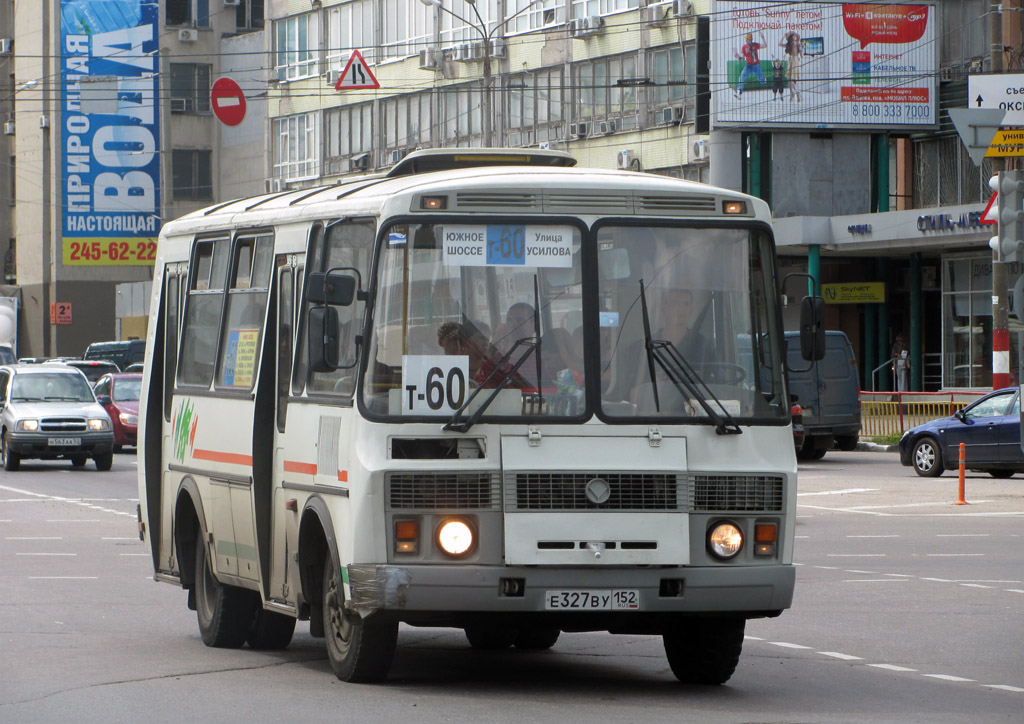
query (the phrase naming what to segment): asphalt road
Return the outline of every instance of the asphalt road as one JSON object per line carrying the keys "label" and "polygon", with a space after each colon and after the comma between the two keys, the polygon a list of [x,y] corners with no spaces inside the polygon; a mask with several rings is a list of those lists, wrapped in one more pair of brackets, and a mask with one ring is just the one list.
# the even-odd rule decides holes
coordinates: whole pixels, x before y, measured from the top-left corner
{"label": "asphalt road", "polygon": [[392,675],[384,685],[344,685],[331,675],[322,644],[300,623],[292,646],[285,653],[209,649],[202,644],[183,590],[153,582],[149,560],[136,534],[135,456],[117,455],[111,473],[70,469],[69,463],[25,461],[22,471],[0,476],[0,722],[259,722],[263,721],[560,722],[1024,722],[1024,476],[1000,481],[986,475],[968,474],[965,506],[956,506],[957,478],[920,479],[891,453],[829,453],[824,460],[800,465],[797,539],[798,585],[793,608],[776,619],[750,621],[741,662],[732,680],[723,687],[681,686],[671,675],[658,637],[564,634],[552,651],[487,653],[470,650],[460,630],[402,628]]}

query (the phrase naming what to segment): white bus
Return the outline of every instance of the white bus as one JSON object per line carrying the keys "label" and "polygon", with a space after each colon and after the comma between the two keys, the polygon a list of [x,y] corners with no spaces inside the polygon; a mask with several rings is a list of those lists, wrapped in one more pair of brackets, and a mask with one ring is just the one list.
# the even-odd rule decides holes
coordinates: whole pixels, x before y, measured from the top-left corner
{"label": "white bus", "polygon": [[[553,647],[561,632],[593,631],[661,635],[672,671],[683,682],[722,683],[738,664],[746,619],[776,616],[791,604],[795,576],[792,564],[796,478],[775,250],[767,204],[740,193],[644,173],[574,168],[575,160],[560,151],[417,151],[380,176],[219,204],[166,224],[159,237],[139,433],[140,533],[151,550],[156,579],[184,587],[207,646],[286,648],[297,620],[309,620],[311,635],[326,638],[330,667],[342,681],[375,681],[387,677],[401,624],[462,628],[473,648]],[[814,322],[820,300],[808,298],[803,340],[808,359],[823,342]]]}

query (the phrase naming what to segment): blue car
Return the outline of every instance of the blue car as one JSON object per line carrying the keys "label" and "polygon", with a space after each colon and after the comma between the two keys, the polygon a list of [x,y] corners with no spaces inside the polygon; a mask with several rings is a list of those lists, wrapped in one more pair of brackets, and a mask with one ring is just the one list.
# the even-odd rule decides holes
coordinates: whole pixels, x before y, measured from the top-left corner
{"label": "blue car", "polygon": [[995,478],[1009,478],[1017,472],[1024,472],[1024,453],[1021,448],[1020,390],[1015,387],[998,390],[983,397],[951,416],[931,421],[905,431],[899,443],[900,460],[903,466],[912,466],[918,475],[926,477],[940,476],[945,469],[958,470],[960,442],[965,444],[965,465],[968,470],[987,472]]}

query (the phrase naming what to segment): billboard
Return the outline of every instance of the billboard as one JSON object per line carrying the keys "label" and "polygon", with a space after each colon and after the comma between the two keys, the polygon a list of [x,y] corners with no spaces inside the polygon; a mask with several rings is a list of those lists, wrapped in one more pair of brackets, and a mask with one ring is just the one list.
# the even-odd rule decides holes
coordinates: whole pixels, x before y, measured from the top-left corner
{"label": "billboard", "polygon": [[160,224],[159,71],[158,56],[159,0],[61,0],[61,152],[63,265],[153,265]]}
{"label": "billboard", "polygon": [[718,0],[712,16],[712,61],[713,125],[720,127],[754,124],[758,127],[785,126],[884,128],[899,127],[933,127],[938,124],[937,82],[936,6],[932,4],[806,3],[749,2]]}

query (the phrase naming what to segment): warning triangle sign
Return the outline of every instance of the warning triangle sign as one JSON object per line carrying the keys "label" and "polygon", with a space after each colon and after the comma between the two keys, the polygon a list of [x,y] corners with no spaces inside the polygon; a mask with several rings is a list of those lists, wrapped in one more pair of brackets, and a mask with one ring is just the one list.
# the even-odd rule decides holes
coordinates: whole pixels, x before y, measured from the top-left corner
{"label": "warning triangle sign", "polygon": [[358,50],[353,50],[348,62],[334,87],[338,90],[365,89],[380,89],[380,84],[370,70],[366,62]]}
{"label": "warning triangle sign", "polygon": [[998,224],[997,213],[997,204],[998,192],[994,192],[984,210],[979,220],[979,223],[984,224]]}

